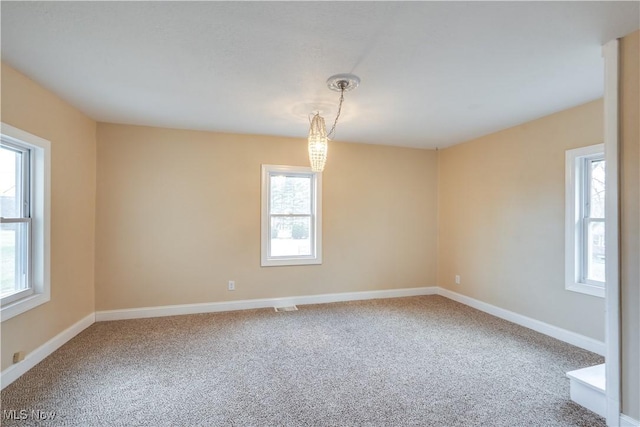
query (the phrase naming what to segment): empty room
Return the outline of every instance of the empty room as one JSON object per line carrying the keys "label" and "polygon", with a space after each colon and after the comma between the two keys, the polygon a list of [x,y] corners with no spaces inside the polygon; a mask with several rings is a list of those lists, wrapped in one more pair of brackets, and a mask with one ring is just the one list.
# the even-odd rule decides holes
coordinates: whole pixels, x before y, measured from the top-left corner
{"label": "empty room", "polygon": [[0,292],[1,426],[640,426],[640,1],[511,2],[153,1],[111,2],[1,1]]}

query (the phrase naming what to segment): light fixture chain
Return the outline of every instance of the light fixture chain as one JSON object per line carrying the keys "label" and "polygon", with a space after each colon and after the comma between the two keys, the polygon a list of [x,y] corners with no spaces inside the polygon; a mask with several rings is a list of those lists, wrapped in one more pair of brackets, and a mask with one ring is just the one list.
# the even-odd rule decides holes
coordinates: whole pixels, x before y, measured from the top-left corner
{"label": "light fixture chain", "polygon": [[344,98],[344,91],[345,87],[344,84],[341,84],[341,94],[339,102],[339,105],[337,113],[335,120],[331,129],[327,134],[328,139],[332,139],[335,133],[335,129],[339,118],[341,113],[341,110]]}

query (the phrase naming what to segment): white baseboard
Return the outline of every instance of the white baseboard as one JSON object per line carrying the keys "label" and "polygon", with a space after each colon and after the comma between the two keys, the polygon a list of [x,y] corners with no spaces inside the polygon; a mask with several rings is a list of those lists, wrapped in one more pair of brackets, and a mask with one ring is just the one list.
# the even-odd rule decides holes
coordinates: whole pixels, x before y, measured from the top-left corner
{"label": "white baseboard", "polygon": [[[313,304],[426,295],[440,295],[544,334],[599,354],[604,355],[604,343],[483,302],[439,287],[418,287],[412,288],[314,295],[207,303],[102,311],[95,312],[82,319],[27,355],[23,361],[8,368],[0,373],[0,382],[2,390],[65,343],[95,322],[100,321],[118,320],[229,311],[297,305]],[[637,421],[621,414],[621,425],[639,427]]]}
{"label": "white baseboard", "polygon": [[475,299],[443,288],[437,288],[440,295],[490,314],[536,331],[600,355],[604,356],[606,351],[605,343],[552,325],[528,317]]}
{"label": "white baseboard", "polygon": [[0,373],[0,379],[1,389],[5,388],[56,350],[95,322],[95,312],[80,320],[45,343],[33,351],[27,354],[24,360],[11,366]]}
{"label": "white baseboard", "polygon": [[418,287],[414,288],[408,288],[384,290],[325,294],[279,298],[256,299],[206,303],[177,305],[116,310],[96,311],[96,321],[105,321],[157,317],[192,314],[218,312],[277,307],[296,305],[315,304],[361,300],[430,295],[438,294],[438,287]]}
{"label": "white baseboard", "polygon": [[358,300],[415,296],[437,294],[469,306],[576,346],[604,356],[605,351],[605,343],[593,339],[489,304],[440,287],[419,287],[387,290],[340,293],[275,298],[255,299],[193,304],[189,304],[102,311],[96,311],[95,321],[106,321],[205,313],[230,311],[287,306],[294,305],[317,304]]}
{"label": "white baseboard", "polygon": [[640,421],[634,419],[626,415],[622,414],[620,414],[620,419],[619,426],[622,427],[640,427]]}

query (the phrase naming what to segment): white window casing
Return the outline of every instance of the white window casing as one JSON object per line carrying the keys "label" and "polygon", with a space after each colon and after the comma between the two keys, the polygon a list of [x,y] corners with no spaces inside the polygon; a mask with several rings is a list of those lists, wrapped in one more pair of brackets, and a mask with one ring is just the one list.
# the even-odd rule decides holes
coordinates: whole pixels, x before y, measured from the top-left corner
{"label": "white window casing", "polygon": [[3,144],[14,147],[19,147],[29,152],[29,168],[28,187],[25,192],[28,203],[28,214],[23,218],[2,219],[2,223],[25,223],[27,228],[26,249],[28,266],[26,281],[26,289],[2,298],[0,312],[0,319],[4,321],[16,316],[49,301],[51,293],[50,286],[50,181],[51,159],[51,142],[6,124],[2,123],[0,131]]}
{"label": "white window casing", "polygon": [[[314,172],[307,167],[272,165],[262,165],[261,184],[261,267],[280,266],[309,265],[322,264],[322,173]],[[276,189],[278,182],[284,183],[286,180],[300,184],[303,191],[294,192],[291,188],[287,190],[282,188]],[[296,200],[297,207],[290,206],[286,207],[275,206],[278,196]]]}
{"label": "white window casing", "polygon": [[[590,247],[587,241],[590,227],[601,223],[604,228],[604,213],[599,217],[593,217],[589,201],[589,194],[592,183],[591,168],[592,162],[604,161],[604,143],[565,151],[565,185],[566,189],[565,222],[565,289],[599,297],[605,297],[605,285],[604,280],[600,281],[589,277],[588,270],[588,252]],[[604,269],[604,260],[601,261]]]}

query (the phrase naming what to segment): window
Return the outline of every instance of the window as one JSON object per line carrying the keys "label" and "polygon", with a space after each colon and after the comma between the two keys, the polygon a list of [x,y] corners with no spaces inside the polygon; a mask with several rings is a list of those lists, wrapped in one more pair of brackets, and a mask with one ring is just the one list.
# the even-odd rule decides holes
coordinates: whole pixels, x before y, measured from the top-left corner
{"label": "window", "polygon": [[275,266],[317,264],[322,264],[321,244],[321,173],[312,172],[310,168],[286,166],[262,165],[262,197],[261,266]]}
{"label": "window", "polygon": [[50,142],[2,123],[0,150],[0,250],[1,257],[0,274],[0,308],[3,321],[50,300],[49,275],[49,186]]}
{"label": "window", "polygon": [[2,219],[0,224],[2,251],[2,271],[0,291],[2,302],[6,304],[31,294],[33,290],[30,285],[30,243],[31,227],[29,183],[30,179],[30,150],[23,146],[13,144],[3,139],[0,148],[0,164],[3,171],[0,177],[0,198],[2,213]]}
{"label": "window", "polygon": [[566,151],[566,235],[565,239],[566,277],[566,289],[596,296],[604,297],[605,272],[605,166],[603,143],[592,146]]}

